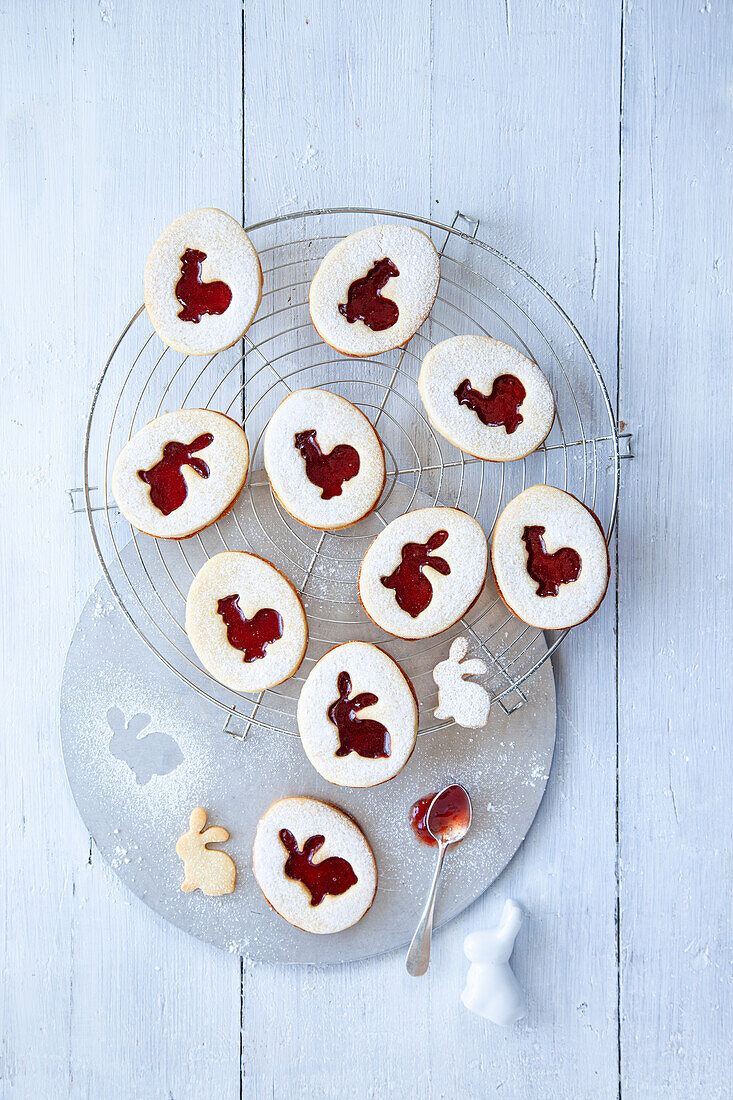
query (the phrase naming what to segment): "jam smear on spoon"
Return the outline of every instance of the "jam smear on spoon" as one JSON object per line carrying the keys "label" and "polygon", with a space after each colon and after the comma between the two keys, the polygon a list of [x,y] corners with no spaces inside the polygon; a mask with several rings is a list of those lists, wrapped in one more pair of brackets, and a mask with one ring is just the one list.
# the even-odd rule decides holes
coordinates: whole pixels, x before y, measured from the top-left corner
{"label": "jam smear on spoon", "polygon": [[[463,830],[467,828],[471,815],[471,806],[466,792],[462,786],[455,784],[446,789],[436,801],[430,816],[432,826],[435,833],[451,832],[455,829]],[[426,844],[435,846],[437,842],[428,830],[427,820],[430,807],[436,797],[437,792],[417,800],[409,810],[409,820],[417,839]]]}

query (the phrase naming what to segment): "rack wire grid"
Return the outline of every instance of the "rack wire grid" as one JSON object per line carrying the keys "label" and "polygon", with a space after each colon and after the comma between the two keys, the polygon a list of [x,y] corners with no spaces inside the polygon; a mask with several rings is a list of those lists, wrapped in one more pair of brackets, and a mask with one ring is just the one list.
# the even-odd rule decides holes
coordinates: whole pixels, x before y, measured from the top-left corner
{"label": "rack wire grid", "polygon": [[[410,677],[420,703],[420,734],[451,725],[433,718],[438,696],[431,672],[458,634],[467,634],[490,668],[483,682],[506,714],[527,703],[530,677],[555,651],[568,631],[542,633],[512,617],[496,593],[490,574],[480,600],[455,627],[436,637],[410,642],[387,636],[365,615],[357,596],[356,579],[361,558],[374,536],[396,516],[418,507],[439,504],[460,508],[479,519],[489,537],[502,507],[525,487],[542,481],[568,490],[597,513],[609,540],[615,520],[621,456],[615,418],[603,378],[581,335],[558,304],[528,273],[476,237],[479,223],[458,212],[451,226],[420,217],[384,210],[338,208],[284,215],[246,227],[264,268],[263,298],[255,320],[239,345],[208,357],[184,357],[161,342],[141,306],[118,338],[95,390],[86,431],[83,493],[90,529],[106,578],[130,623],[157,657],[195,690],[226,712],[225,730],[243,738],[253,722],[282,734],[297,734],[296,707],[301,685],[316,661],[335,644],[356,638],[377,643],[390,653]],[[184,541],[157,540],[131,529],[115,507],[110,488],[113,461],[134,432],[163,411],[186,407],[213,408],[243,422],[250,446],[250,474],[234,510],[211,527]],[[273,497],[262,466],[263,431],[278,403],[293,389],[320,385],[348,398],[368,416],[384,441],[388,479],[377,510],[357,525],[334,533],[311,530],[291,518]],[[308,306],[309,284],[322,258],[339,239],[366,226],[387,221],[415,226],[430,234],[442,258],[439,292],[428,320],[404,347],[370,359],[349,359],[322,343],[311,323]],[[310,643],[300,671],[285,683],[251,697],[228,690],[211,677],[193,654],[185,632],[185,601],[191,579],[210,556],[224,550],[250,550],[270,560],[290,578],[302,596],[310,628]],[[557,408],[553,429],[544,444],[526,459],[506,464],[489,463],[464,454],[432,429],[416,389],[420,364],[430,347],[452,335],[483,333],[513,344],[540,365],[551,383]]]}

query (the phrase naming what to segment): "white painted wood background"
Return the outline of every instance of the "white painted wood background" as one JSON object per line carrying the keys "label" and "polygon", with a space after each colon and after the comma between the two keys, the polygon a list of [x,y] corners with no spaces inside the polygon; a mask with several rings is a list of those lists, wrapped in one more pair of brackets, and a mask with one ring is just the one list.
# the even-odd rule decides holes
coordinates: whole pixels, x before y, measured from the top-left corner
{"label": "white painted wood background", "polygon": [[[0,1094],[15,1097],[246,1097],[571,1098],[730,1096],[731,674],[731,109],[733,102],[733,5],[715,0],[361,0],[359,4],[263,0],[134,0],[7,1],[1,6],[3,303],[0,312],[3,434],[0,462],[3,692],[0,752],[5,837],[0,856],[3,925]],[[402,954],[329,970],[255,966],[186,938],[131,897],[93,850],[66,785],[59,747],[57,698],[66,645],[98,571],[84,519],[70,517],[64,489],[80,482],[84,423],[93,386],[116,334],[141,298],[141,273],[149,245],[173,216],[206,203],[249,219],[325,204],[382,205],[449,220],[457,207],[481,219],[481,235],[534,273],[576,320],[601,365],[622,419],[635,433],[636,460],[624,466],[612,589],[600,613],[562,646],[557,663],[559,742],[546,798],[526,844],[494,889],[437,938],[431,974],[419,983],[405,977]],[[527,1020],[504,1032],[469,1014],[459,1005],[465,933],[495,919],[507,894],[520,898],[530,913],[516,951],[516,969],[531,998]]]}

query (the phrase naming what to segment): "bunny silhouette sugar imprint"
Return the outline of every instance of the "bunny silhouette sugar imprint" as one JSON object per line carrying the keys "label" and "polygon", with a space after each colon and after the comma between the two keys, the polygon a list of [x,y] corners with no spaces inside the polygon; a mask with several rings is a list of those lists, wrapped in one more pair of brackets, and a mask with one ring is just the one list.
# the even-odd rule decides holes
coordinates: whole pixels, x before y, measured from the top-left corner
{"label": "bunny silhouette sugar imprint", "polygon": [[525,526],[522,537],[527,550],[527,573],[538,584],[537,595],[541,597],[557,596],[560,585],[576,581],[580,575],[582,566],[581,557],[575,549],[568,547],[563,547],[551,554],[546,551],[543,537],[545,532],[545,526]]}
{"label": "bunny silhouette sugar imprint", "polygon": [[181,887],[182,891],[189,892],[199,889],[208,896],[218,896],[230,893],[234,890],[236,879],[236,867],[230,856],[224,852],[216,850],[210,850],[205,846],[210,843],[221,843],[229,840],[229,832],[218,825],[204,830],[208,813],[202,808],[197,806],[190,815],[189,830],[179,838],[176,844],[176,852],[184,863],[184,880]]}
{"label": "bunny silhouette sugar imprint", "polygon": [[136,714],[126,723],[122,710],[114,706],[107,713],[107,721],[112,733],[109,743],[110,754],[128,765],[133,772],[137,783],[142,786],[148,783],[153,775],[166,775],[173,771],[185,759],[174,738],[160,731],[142,732],[151,722],[150,716],[142,713]]}
{"label": "bunny silhouette sugar imprint", "polygon": [[138,478],[150,487],[150,501],[166,517],[181,507],[188,495],[188,488],[181,468],[186,465],[193,469],[202,479],[208,479],[210,474],[209,466],[202,458],[194,456],[196,452],[211,446],[214,438],[211,433],[204,433],[188,444],[172,441],[165,444],[161,460],[149,469],[138,470]]}
{"label": "bunny silhouette sugar imprint", "polygon": [[518,411],[526,396],[526,391],[521,381],[515,376],[510,374],[504,374],[497,377],[494,381],[491,392],[488,396],[473,388],[468,378],[464,379],[454,391],[458,403],[471,409],[485,426],[503,426],[508,434],[513,434],[523,421],[523,417]]}
{"label": "bunny silhouette sugar imprint", "polygon": [[350,324],[361,319],[372,331],[379,332],[390,328],[398,321],[399,309],[395,302],[381,295],[381,291],[391,278],[399,276],[400,272],[390,258],[386,257],[375,263],[365,277],[353,281],[349,288],[346,303],[338,306],[339,311]]}
{"label": "bunny silhouette sugar imprint", "polygon": [[473,658],[464,662],[468,649],[468,641],[464,636],[454,640],[450,647],[448,659],[437,664],[433,671],[433,678],[439,689],[439,704],[434,712],[436,719],[451,719],[464,728],[481,728],[486,725],[490,710],[490,697],[485,688],[478,684],[466,682],[465,676],[481,675],[487,672],[487,666],[483,660]]}
{"label": "bunny silhouette sugar imprint", "polygon": [[329,719],[338,729],[339,747],[334,754],[339,758],[354,752],[365,759],[389,758],[391,745],[389,732],[381,722],[371,719],[358,719],[358,711],[378,703],[378,696],[370,692],[359,693],[351,699],[352,681],[347,671],[341,671],[336,682],[340,697],[330,705],[327,711]]}
{"label": "bunny silhouette sugar imprint", "polygon": [[322,452],[317,440],[315,428],[297,433],[294,438],[294,446],[301,454],[305,462],[306,476],[311,483],[321,489],[321,498],[327,500],[342,494],[343,484],[357,476],[360,469],[360,460],[358,451],[350,444],[339,444],[326,454]]}
{"label": "bunny silhouette sugar imprint", "polygon": [[251,663],[264,657],[267,646],[283,637],[283,621],[280,613],[271,608],[260,608],[250,620],[245,617],[239,605],[239,594],[233,594],[218,600],[217,611],[224,621],[227,628],[227,639],[230,645],[244,653],[244,663]]}
{"label": "bunny silhouette sugar imprint", "polygon": [[201,267],[207,257],[207,253],[194,249],[186,249],[181,257],[181,275],[175,287],[176,297],[183,307],[178,313],[178,318],[183,321],[188,321],[198,324],[204,315],[222,315],[229,307],[232,300],[232,291],[224,281],[203,282],[201,278]]}
{"label": "bunny silhouette sugar imprint", "polygon": [[422,572],[427,565],[443,576],[451,574],[450,566],[444,558],[432,555],[432,551],[436,550],[446,542],[449,536],[446,530],[438,530],[424,543],[409,542],[402,546],[401,561],[391,575],[381,577],[381,583],[385,588],[394,589],[396,600],[400,608],[414,619],[427,608],[432,600],[433,590],[431,582]]}
{"label": "bunny silhouette sugar imprint", "polygon": [[301,852],[292,833],[286,829],[281,829],[279,833],[280,840],[289,854],[284,866],[284,872],[289,878],[301,881],[311,894],[311,906],[318,906],[326,895],[338,896],[343,894],[358,881],[350,863],[341,857],[331,856],[317,863],[312,862],[314,856],[325,843],[325,837],[321,835],[310,836],[305,842]]}

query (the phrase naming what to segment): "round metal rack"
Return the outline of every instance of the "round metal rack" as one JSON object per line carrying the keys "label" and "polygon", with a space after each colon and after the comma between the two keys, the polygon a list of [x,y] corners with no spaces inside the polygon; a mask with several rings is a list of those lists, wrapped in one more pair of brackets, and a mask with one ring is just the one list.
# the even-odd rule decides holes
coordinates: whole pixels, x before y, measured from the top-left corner
{"label": "round metal rack", "polygon": [[[151,650],[188,684],[229,713],[237,718],[281,733],[297,734],[295,710],[301,685],[316,660],[333,645],[352,639],[372,640],[390,652],[410,676],[421,704],[421,734],[446,726],[433,718],[438,696],[430,673],[455,636],[466,632],[489,666],[485,682],[494,700],[508,713],[527,702],[531,674],[554,652],[568,631],[544,635],[513,617],[496,594],[490,576],[480,600],[452,630],[422,641],[403,641],[384,634],[364,614],[355,591],[358,566],[372,538],[394,517],[415,508],[435,504],[459,507],[478,518],[490,538],[494,522],[508,500],[529,485],[546,482],[568,490],[596,512],[609,539],[615,519],[619,479],[619,443],[613,411],[603,378],[580,334],[550,295],[525,271],[477,238],[478,225],[458,213],[452,226],[395,212],[363,209],[334,209],[291,214],[246,227],[264,267],[263,299],[256,318],[240,345],[209,357],[184,357],[161,343],[141,306],[121,334],[99,379],[89,415],[84,456],[84,495],[91,533],[107,579],[124,613]],[[243,422],[250,445],[250,475],[234,510],[210,528],[182,542],[151,539],[131,528],[115,508],[110,489],[113,461],[132,434],[163,411],[185,407],[213,408]],[[320,340],[310,321],[307,290],[321,259],[340,237],[384,220],[410,224],[430,234],[442,257],[439,296],[427,321],[405,347],[367,360],[344,358]],[[362,409],[380,433],[387,457],[387,482],[377,510],[355,527],[333,532],[317,532],[293,520],[274,499],[262,467],[262,435],[270,416],[288,391],[318,385],[342,394]],[[302,594],[310,628],[309,650],[297,676],[254,697],[234,693],[214,680],[197,661],[185,634],[185,599],[191,580],[208,557],[225,549],[257,552],[284,571]],[[518,462],[494,465],[463,454],[434,431],[423,410],[416,386],[420,362],[435,342],[464,333],[484,333],[511,343],[537,362],[550,380],[558,408],[552,432],[539,451]]]}

